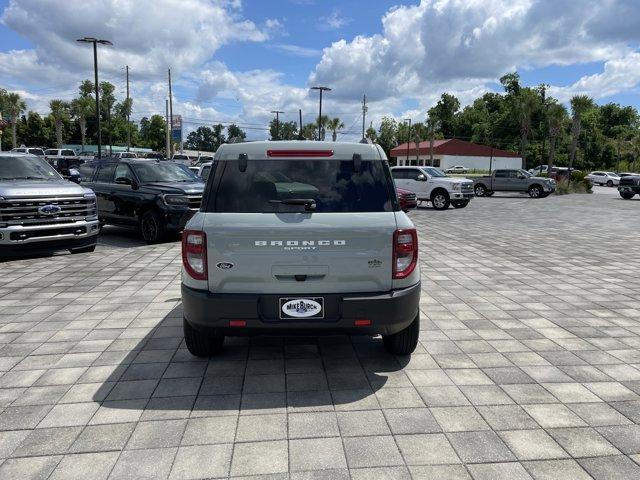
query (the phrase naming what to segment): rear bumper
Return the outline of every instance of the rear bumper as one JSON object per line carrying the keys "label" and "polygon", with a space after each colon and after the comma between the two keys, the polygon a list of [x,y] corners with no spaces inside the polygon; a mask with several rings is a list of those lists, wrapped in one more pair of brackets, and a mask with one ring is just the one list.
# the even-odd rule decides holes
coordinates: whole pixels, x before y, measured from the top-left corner
{"label": "rear bumper", "polygon": [[[383,293],[328,294],[315,293],[299,297],[323,297],[325,301],[325,318],[321,320],[280,320],[278,315],[279,299],[288,295],[230,294],[217,294],[195,289],[182,285],[182,301],[185,318],[192,327],[210,335],[219,335],[240,336],[262,334],[291,335],[312,335],[332,333],[376,335],[396,333],[410,325],[418,313],[420,294],[420,283],[410,287]],[[371,326],[357,327],[353,324],[356,319],[371,319]],[[246,327],[229,327],[230,320],[246,320]]]}

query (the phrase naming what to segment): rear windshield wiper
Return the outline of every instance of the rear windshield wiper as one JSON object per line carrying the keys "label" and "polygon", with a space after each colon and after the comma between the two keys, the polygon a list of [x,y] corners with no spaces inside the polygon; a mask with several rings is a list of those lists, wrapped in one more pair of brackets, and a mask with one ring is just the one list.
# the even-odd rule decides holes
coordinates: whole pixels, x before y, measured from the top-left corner
{"label": "rear windshield wiper", "polygon": [[288,198],[290,199],[276,200],[269,200],[269,203],[289,205],[296,205],[305,206],[305,211],[315,211],[316,207],[316,202],[314,199],[294,198]]}

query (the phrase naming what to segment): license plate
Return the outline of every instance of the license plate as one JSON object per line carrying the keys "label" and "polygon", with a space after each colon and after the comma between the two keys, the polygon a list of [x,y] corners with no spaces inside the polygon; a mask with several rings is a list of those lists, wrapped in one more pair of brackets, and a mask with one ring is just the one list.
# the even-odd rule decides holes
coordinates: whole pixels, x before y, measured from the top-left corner
{"label": "license plate", "polygon": [[279,303],[280,319],[324,319],[324,297],[288,297],[286,298],[280,298]]}

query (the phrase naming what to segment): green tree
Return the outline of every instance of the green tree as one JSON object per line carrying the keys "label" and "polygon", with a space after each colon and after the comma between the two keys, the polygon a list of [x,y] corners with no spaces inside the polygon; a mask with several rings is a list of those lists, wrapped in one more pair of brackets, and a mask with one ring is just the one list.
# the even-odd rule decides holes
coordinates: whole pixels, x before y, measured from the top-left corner
{"label": "green tree", "polygon": [[443,93],[440,99],[435,106],[430,109],[428,113],[430,117],[434,118],[438,122],[441,132],[445,138],[452,138],[455,134],[455,123],[456,114],[459,110],[460,106],[460,102],[454,95],[447,93]]}
{"label": "green tree", "polygon": [[166,123],[164,117],[160,115],[153,115],[150,119],[144,116],[140,121],[140,140],[142,146],[153,149],[155,151],[164,151],[166,144]]}
{"label": "green tree", "polygon": [[271,140],[293,140],[297,139],[299,134],[298,129],[297,123],[293,121],[284,122],[280,121],[276,123],[276,118],[274,117],[269,124],[269,134]]}
{"label": "green tree", "polygon": [[227,138],[230,142],[233,138],[237,141],[244,141],[246,138],[246,133],[239,127],[233,123],[227,126]]}
{"label": "green tree", "polygon": [[81,96],[72,100],[70,105],[72,117],[77,120],[79,127],[81,138],[82,151],[85,149],[87,128],[87,118],[94,113],[94,103],[92,98],[88,96]]}
{"label": "green tree", "polygon": [[62,148],[63,142],[63,127],[64,121],[69,119],[69,104],[63,100],[55,99],[49,102],[51,112],[51,116],[54,122],[56,135],[56,142],[57,148]]}
{"label": "green tree", "polygon": [[191,150],[214,151],[215,149],[215,140],[213,130],[207,126],[199,126],[196,130],[189,133],[186,140],[185,145],[186,148]]}
{"label": "green tree", "polygon": [[574,165],[576,158],[577,147],[582,125],[582,118],[586,112],[594,107],[594,102],[588,95],[577,95],[572,97],[570,101],[572,112],[572,122],[571,133],[572,137],[570,154],[569,165],[570,169]]}
{"label": "green tree", "polygon": [[17,125],[21,114],[26,108],[26,104],[24,100],[22,100],[19,94],[14,92],[11,92],[4,95],[3,105],[4,103],[4,110],[9,118],[12,134],[12,142],[13,148],[16,148],[18,143],[17,132]]}
{"label": "green tree", "polygon": [[370,125],[366,130],[365,134],[365,138],[370,139],[373,143],[377,143],[378,139],[377,138],[377,133],[375,129],[371,123]]}
{"label": "green tree", "polygon": [[378,132],[378,143],[384,150],[388,158],[390,155],[390,150],[398,144],[398,125],[395,119],[388,117],[383,117]]}
{"label": "green tree", "polygon": [[529,138],[532,133],[532,117],[538,106],[538,96],[530,89],[526,88],[520,90],[516,100],[516,107],[520,129],[521,143],[522,168],[527,169],[527,150]]}
{"label": "green tree", "polygon": [[343,129],[345,126],[343,122],[337,117],[328,120],[326,126],[326,128],[332,132],[332,141],[335,142],[337,141],[337,134],[338,130]]}
{"label": "green tree", "polygon": [[548,107],[547,113],[548,123],[549,149],[548,160],[548,171],[550,171],[554,165],[556,153],[556,143],[558,135],[560,134],[567,115],[565,107],[560,104],[553,104]]}
{"label": "green tree", "polygon": [[317,130],[319,124],[320,126],[320,130],[317,135],[319,140],[324,141],[325,139],[327,126],[329,121],[329,117],[325,115],[322,115],[322,117],[316,117],[315,125]]}
{"label": "green tree", "polygon": [[301,134],[304,139],[309,140],[314,140],[316,139],[317,131],[317,123],[306,123],[301,130]]}
{"label": "green tree", "polygon": [[[99,83],[100,91],[100,103],[101,117],[103,114],[106,119],[106,123],[107,137],[109,145],[113,145],[113,140],[112,109],[116,101],[114,93],[115,91],[115,86],[109,82],[103,81]],[[103,131],[105,127],[103,123],[101,127]]]}

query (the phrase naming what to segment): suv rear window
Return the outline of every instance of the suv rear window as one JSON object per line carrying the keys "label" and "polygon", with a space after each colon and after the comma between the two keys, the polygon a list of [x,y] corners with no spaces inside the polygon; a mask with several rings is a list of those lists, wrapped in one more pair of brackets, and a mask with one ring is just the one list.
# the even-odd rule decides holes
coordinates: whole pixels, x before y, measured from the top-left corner
{"label": "suv rear window", "polygon": [[234,213],[272,213],[301,212],[305,211],[304,205],[283,204],[279,202],[288,199],[313,199],[315,203],[315,212],[322,213],[349,212],[385,212],[394,210],[394,199],[391,188],[391,177],[386,163],[378,160],[374,161],[361,160],[359,170],[355,170],[353,160],[317,159],[298,160],[288,159],[284,160],[266,159],[262,160],[248,160],[246,171],[241,173],[238,160],[221,161],[216,173],[220,180],[217,189],[210,198],[214,201],[213,208],[206,211]]}

